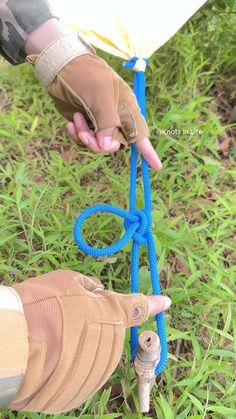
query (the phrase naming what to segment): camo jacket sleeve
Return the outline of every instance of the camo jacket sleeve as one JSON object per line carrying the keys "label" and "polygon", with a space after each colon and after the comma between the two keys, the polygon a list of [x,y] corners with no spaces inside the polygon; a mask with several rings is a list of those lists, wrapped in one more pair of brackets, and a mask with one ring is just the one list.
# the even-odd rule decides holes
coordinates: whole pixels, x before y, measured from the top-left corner
{"label": "camo jacket sleeve", "polygon": [[30,33],[44,22],[52,17],[56,17],[52,10],[48,0],[0,0],[0,55],[1,55],[12,64],[19,64],[25,61],[25,55],[22,49],[23,46]]}

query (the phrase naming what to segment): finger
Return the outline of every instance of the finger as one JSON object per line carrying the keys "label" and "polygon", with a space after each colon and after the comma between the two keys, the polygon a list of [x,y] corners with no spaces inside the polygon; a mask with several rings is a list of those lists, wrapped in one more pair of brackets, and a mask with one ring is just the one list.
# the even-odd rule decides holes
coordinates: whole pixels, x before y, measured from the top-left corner
{"label": "finger", "polygon": [[112,138],[113,128],[109,128],[104,130],[98,131],[96,135],[91,131],[85,118],[81,113],[74,113],[74,122],[76,127],[77,135],[81,140],[91,151],[96,152],[102,152],[106,151],[109,152],[113,152],[117,151],[120,147],[120,143]]}
{"label": "finger", "polygon": [[170,298],[166,296],[159,296],[153,295],[147,297],[149,309],[149,316],[152,316],[157,314],[168,309],[171,305],[171,303],[172,303]]}
{"label": "finger", "polygon": [[150,166],[155,170],[159,171],[162,167],[162,164],[156,152],[149,139],[145,138],[141,140],[140,140],[136,143],[137,147],[140,151],[142,155]]}
{"label": "finger", "polygon": [[66,128],[68,136],[78,144],[81,145],[83,145],[83,143],[78,136],[75,128],[75,124],[71,121],[67,123]]}
{"label": "finger", "polygon": [[81,144],[85,145],[87,149],[95,153],[99,153],[103,152],[99,147],[95,138],[88,136],[87,137],[87,133],[80,133],[78,137],[78,135],[76,130],[75,125],[73,122],[69,122],[67,125],[67,132],[70,137],[78,143],[76,144]]}
{"label": "finger", "polygon": [[104,151],[100,149],[95,134],[91,131],[86,120],[82,114],[80,113],[75,113],[73,117],[74,121],[74,124],[77,136],[87,148],[91,151],[95,153],[100,153]]}
{"label": "finger", "polygon": [[110,152],[114,152],[118,150],[120,147],[120,143],[114,139],[113,140],[112,135],[114,128],[112,127],[102,130],[101,130],[96,133],[96,137],[100,148],[101,149],[104,151]]}
{"label": "finger", "polygon": [[[148,297],[141,293],[127,294],[114,293],[114,295],[109,297],[114,299],[114,305],[115,301],[119,303],[121,310],[121,314],[120,314],[123,318],[125,326],[129,327],[142,324],[147,320],[148,316],[153,315],[160,313],[165,310],[170,306],[171,302],[170,297],[160,296],[148,296]],[[102,295],[106,293],[106,291],[101,291]]]}
{"label": "finger", "polygon": [[72,122],[68,122],[66,125],[67,132],[70,137],[74,140],[77,141],[78,139],[74,123]]}

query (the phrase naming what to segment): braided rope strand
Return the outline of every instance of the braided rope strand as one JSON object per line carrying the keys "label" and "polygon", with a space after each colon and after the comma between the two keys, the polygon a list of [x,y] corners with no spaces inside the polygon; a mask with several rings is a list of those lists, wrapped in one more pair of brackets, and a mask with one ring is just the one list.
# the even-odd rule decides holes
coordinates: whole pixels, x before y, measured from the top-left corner
{"label": "braided rope strand", "polygon": [[[150,269],[150,276],[154,295],[161,295],[160,283],[159,279],[156,254],[154,240],[151,232],[152,222],[151,209],[152,211],[149,168],[145,159],[141,155],[141,163],[142,179],[144,195],[144,209],[136,209],[136,202],[137,170],[138,153],[136,145],[132,143],[131,150],[130,192],[129,203],[129,212],[114,206],[105,204],[98,204],[90,207],[83,211],[76,220],[74,227],[74,236],[77,246],[85,253],[94,257],[100,257],[109,256],[118,252],[131,240],[133,240],[131,258],[131,293],[137,293],[139,290],[138,278],[139,274],[139,248],[142,244],[147,246]],[[110,213],[124,218],[124,226],[125,232],[121,238],[111,245],[101,248],[95,248],[87,244],[82,235],[83,224],[92,214],[99,213]],[[136,64],[140,64],[140,58],[134,57],[123,65],[126,68],[134,69],[134,91],[143,116],[146,117],[145,78],[143,63],[140,70]],[[156,317],[157,332],[159,336],[161,348],[161,357],[155,371],[156,375],[160,374],[164,370],[167,360],[167,343],[164,314],[159,312]],[[135,358],[138,347],[138,327],[131,327],[131,356],[132,360]],[[141,60],[146,62],[148,60]]]}

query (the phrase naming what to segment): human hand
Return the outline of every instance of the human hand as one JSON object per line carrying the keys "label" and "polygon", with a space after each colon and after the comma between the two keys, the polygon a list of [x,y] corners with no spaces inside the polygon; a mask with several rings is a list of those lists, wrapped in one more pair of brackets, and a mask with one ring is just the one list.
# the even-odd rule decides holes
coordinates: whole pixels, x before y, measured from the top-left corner
{"label": "human hand", "polygon": [[26,374],[18,394],[9,407],[15,410],[23,410],[50,413],[64,412],[77,407],[103,386],[115,369],[121,357],[122,353],[126,327],[143,324],[149,315],[153,315],[169,308],[171,302],[168,297],[160,296],[153,296],[147,297],[142,294],[122,294],[104,290],[102,283],[98,279],[85,276],[77,272],[65,270],[58,270],[14,285],[13,287],[21,299],[28,328],[29,356]]}
{"label": "human hand", "polygon": [[50,44],[39,54],[31,54],[27,56],[28,61],[34,64],[37,76],[46,86],[49,94],[53,100],[56,107],[61,114],[70,121],[67,125],[67,130],[70,137],[83,144],[94,153],[105,152],[113,152],[118,150],[121,144],[126,146],[134,142],[151,167],[157,170],[161,170],[161,162],[149,139],[149,132],[146,122],[141,113],[132,89],[128,85],[105,61],[95,55],[95,51],[80,38],[75,37],[75,35],[67,34]]}
{"label": "human hand", "polygon": [[[120,149],[121,144],[112,138],[113,129],[112,127],[95,132],[95,131],[90,129],[88,123],[82,113],[76,112],[73,116],[73,121],[68,122],[66,126],[68,135],[75,141],[79,144],[83,144],[91,151],[95,153],[112,153]],[[153,146],[148,138],[143,138],[136,143],[138,148],[140,152],[146,160],[151,167],[156,170],[160,170],[162,166],[161,162]]]}

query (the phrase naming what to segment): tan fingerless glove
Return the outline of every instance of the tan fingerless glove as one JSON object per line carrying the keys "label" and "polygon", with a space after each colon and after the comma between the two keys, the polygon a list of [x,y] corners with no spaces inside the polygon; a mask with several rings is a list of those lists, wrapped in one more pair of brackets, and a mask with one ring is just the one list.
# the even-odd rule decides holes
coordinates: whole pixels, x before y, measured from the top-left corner
{"label": "tan fingerless glove", "polygon": [[97,391],[108,379],[115,369],[121,357],[123,348],[126,327],[143,323],[148,315],[148,305],[147,298],[142,294],[126,295],[105,291],[99,280],[72,271],[60,270],[29,279],[13,286],[22,301],[28,329],[29,355],[26,374],[17,396],[9,407],[13,409],[53,413],[64,412],[77,407]]}
{"label": "tan fingerless glove", "polygon": [[69,120],[73,121],[73,113],[78,112],[83,113],[89,123],[91,128],[96,131],[114,127],[112,138],[125,145],[139,140],[149,136],[148,128],[145,120],[141,114],[135,97],[132,90],[116,72],[103,60],[95,55],[95,51],[80,38],[75,40],[75,36],[70,34],[64,36],[56,41],[47,48],[39,55],[31,55],[27,57],[28,61],[34,64],[37,76],[47,87],[48,91],[60,113]]}

